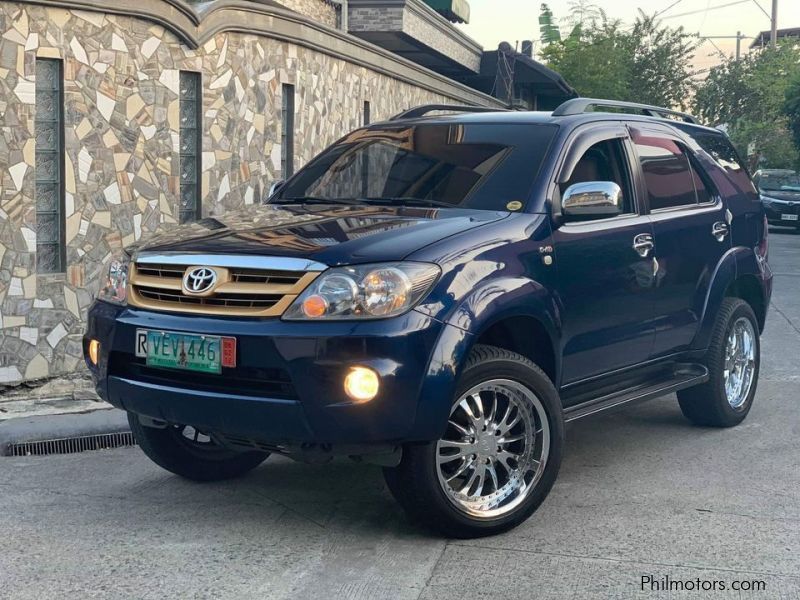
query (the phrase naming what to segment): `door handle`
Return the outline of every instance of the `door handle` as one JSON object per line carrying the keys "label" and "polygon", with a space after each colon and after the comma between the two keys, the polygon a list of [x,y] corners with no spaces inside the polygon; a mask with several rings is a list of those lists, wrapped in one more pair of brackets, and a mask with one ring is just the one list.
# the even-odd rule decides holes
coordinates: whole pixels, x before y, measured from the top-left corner
{"label": "door handle", "polygon": [[647,258],[655,247],[653,236],[649,234],[639,234],[634,239],[633,244],[633,248],[642,258]]}
{"label": "door handle", "polygon": [[712,234],[716,239],[720,243],[724,242],[725,238],[729,235],[730,231],[728,224],[721,222],[715,222],[712,228]]}

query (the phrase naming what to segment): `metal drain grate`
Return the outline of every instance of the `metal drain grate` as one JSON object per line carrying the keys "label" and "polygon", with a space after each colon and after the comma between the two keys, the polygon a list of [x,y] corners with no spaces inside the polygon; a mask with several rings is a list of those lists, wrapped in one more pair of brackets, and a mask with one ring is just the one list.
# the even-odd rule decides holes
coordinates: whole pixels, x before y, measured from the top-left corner
{"label": "metal drain grate", "polygon": [[128,447],[136,445],[133,434],[129,431],[123,432],[90,435],[78,437],[15,443],[10,444],[6,449],[6,456],[42,456],[58,454],[69,454],[87,451]]}

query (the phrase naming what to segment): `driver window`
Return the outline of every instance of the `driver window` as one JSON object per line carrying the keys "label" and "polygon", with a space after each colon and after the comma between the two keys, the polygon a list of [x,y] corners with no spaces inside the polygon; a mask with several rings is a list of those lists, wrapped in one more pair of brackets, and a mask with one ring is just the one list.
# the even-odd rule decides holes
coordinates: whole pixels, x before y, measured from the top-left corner
{"label": "driver window", "polygon": [[623,139],[612,139],[600,142],[589,148],[577,163],[570,178],[566,183],[562,184],[560,189],[562,196],[567,189],[574,184],[598,181],[616,183],[621,188],[623,195],[623,214],[633,214],[635,210],[623,144]]}

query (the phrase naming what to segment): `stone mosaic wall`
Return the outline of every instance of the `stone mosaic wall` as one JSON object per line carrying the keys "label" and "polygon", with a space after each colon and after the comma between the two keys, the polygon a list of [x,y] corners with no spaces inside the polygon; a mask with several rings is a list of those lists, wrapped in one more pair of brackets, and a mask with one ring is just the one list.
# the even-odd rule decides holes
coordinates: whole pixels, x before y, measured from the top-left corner
{"label": "stone mosaic wall", "polygon": [[337,22],[337,13],[336,8],[333,2],[326,0],[275,0],[277,3],[317,21],[327,25],[331,27],[335,27]]}
{"label": "stone mosaic wall", "polygon": [[[416,104],[454,100],[313,50],[261,36],[220,32],[197,49],[190,49],[162,27],[136,18],[0,1],[0,384],[64,373],[82,368],[81,345],[85,314],[99,286],[104,264],[112,253],[157,230],[176,224],[179,182],[178,138],[179,124],[179,69],[203,73],[203,125],[202,182],[204,215],[219,214],[258,202],[280,171],[280,123],[281,83],[296,85],[296,166],[301,166],[325,146],[361,124],[363,101],[370,100],[373,120],[383,119]],[[60,275],[37,275],[35,267],[36,229],[35,200],[35,57],[63,58],[65,85],[65,160],[67,273]]]}

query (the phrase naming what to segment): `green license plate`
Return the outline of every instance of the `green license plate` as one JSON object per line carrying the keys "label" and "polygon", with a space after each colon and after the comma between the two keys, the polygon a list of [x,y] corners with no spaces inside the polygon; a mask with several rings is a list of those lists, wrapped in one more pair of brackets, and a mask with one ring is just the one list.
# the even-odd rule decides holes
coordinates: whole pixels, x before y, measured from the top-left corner
{"label": "green license plate", "polygon": [[185,370],[213,374],[220,374],[222,370],[221,337],[186,334],[154,330],[137,329],[136,336],[136,357],[145,358],[147,366],[165,368]]}

